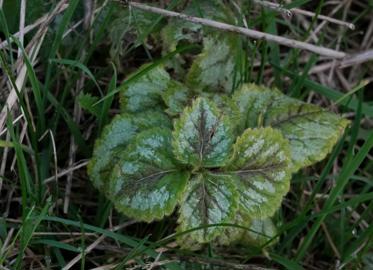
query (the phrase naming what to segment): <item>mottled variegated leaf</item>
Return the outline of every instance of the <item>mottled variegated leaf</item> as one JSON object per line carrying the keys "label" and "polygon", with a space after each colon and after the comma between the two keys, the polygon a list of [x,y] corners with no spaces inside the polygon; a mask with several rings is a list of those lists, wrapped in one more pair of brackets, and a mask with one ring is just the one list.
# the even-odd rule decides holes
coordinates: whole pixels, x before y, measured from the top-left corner
{"label": "mottled variegated leaf", "polygon": [[176,19],[170,19],[170,23],[168,24],[162,29],[161,34],[163,45],[163,51],[167,52],[175,51],[177,46],[180,41],[187,41],[191,43],[196,43],[199,41],[200,37],[199,33],[202,28],[202,25]]}
{"label": "mottled variegated leaf", "polygon": [[131,217],[149,222],[155,219],[160,219],[172,213],[176,205],[179,201],[185,189],[189,173],[180,170],[176,167],[172,152],[169,146],[171,143],[171,133],[168,129],[154,128],[140,133],[131,143],[121,157],[113,169],[108,188],[108,196],[113,202],[117,210]]}
{"label": "mottled variegated leaf", "polygon": [[181,227],[179,225],[176,229],[176,233],[177,237],[176,238],[176,242],[182,250],[183,249],[188,250],[192,250],[194,251],[202,249],[202,248],[204,244],[199,242],[195,239],[193,237],[189,231],[182,231]]}
{"label": "mottled variegated leaf", "polygon": [[280,207],[283,197],[288,192],[291,176],[290,166],[291,165],[288,142],[282,135],[280,131],[267,127],[268,128],[248,129],[238,138],[234,148],[234,156],[226,169],[227,173],[235,176],[235,181],[239,195],[239,208],[243,215],[247,215],[253,219],[262,219],[273,215],[276,210]]}
{"label": "mottled variegated leaf", "polygon": [[204,40],[204,48],[202,52],[193,63],[187,75],[186,84],[191,88],[216,92],[220,92],[231,93],[235,82],[240,81],[239,72],[236,71],[241,69],[237,66],[236,55],[239,51],[239,49],[236,43],[236,38],[229,36],[225,37],[220,36],[214,37],[209,37]]}
{"label": "mottled variegated leaf", "polygon": [[[192,102],[192,98],[197,94],[180,82],[173,80],[171,80],[166,90],[162,95],[164,101],[168,108],[166,110],[170,115],[174,116],[179,114],[183,112],[184,108]],[[229,97],[225,94],[206,92],[202,92],[200,96],[214,102],[218,109],[225,115],[229,118],[231,123],[240,121],[241,114],[238,105]]]}
{"label": "mottled variegated leaf", "polygon": [[179,119],[175,122],[173,136],[173,141],[172,145],[176,156],[182,163],[191,165],[196,168],[205,167],[218,167],[224,165],[229,159],[231,152],[231,148],[233,141],[233,129],[229,121],[217,108],[214,103],[210,102],[203,98],[198,98],[193,103],[191,107],[187,107],[182,114]]}
{"label": "mottled variegated leaf", "polygon": [[[167,52],[174,51],[181,40],[192,44],[198,43],[202,38],[203,34],[201,33],[203,28],[202,25],[174,18],[170,18],[167,25],[162,29],[161,34],[163,45],[163,49]],[[206,18],[234,24],[234,13],[220,0],[199,0],[197,4],[193,2],[188,2],[182,13],[188,15]],[[206,36],[209,31],[204,31]],[[206,28],[206,30],[211,30],[210,28]]]}
{"label": "mottled variegated leaf", "polygon": [[88,164],[88,173],[95,187],[105,189],[105,183],[107,183],[112,169],[115,163],[117,162],[119,153],[125,150],[128,144],[135,136],[139,131],[155,127],[159,127],[170,128],[171,124],[169,119],[165,114],[158,112],[153,111],[149,112],[140,113],[134,116],[133,115],[125,114],[115,116],[111,123],[104,128],[100,138],[96,141],[92,158]]}
{"label": "mottled variegated leaf", "polygon": [[276,235],[276,228],[271,219],[270,218],[260,219],[251,219],[250,217],[242,215],[239,211],[232,222],[235,226],[227,226],[221,234],[213,243],[214,245],[219,246],[223,246],[235,244],[258,246],[266,245],[267,246],[272,245],[276,242],[274,238],[271,242],[267,242],[270,240]]}
{"label": "mottled variegated leaf", "polygon": [[[97,22],[97,26],[104,24],[108,13],[110,10],[114,10],[110,20],[105,28],[107,34],[105,37],[110,45],[111,45],[110,52],[111,59],[118,62],[118,64],[122,64],[119,58],[125,54],[131,46],[137,47],[143,45],[147,38],[157,34],[154,28],[154,22],[159,18],[157,14],[155,14],[139,10],[118,8],[113,8],[114,2],[108,2],[108,5],[103,6],[102,12],[97,13],[97,17],[95,17],[95,22]],[[94,31],[94,36],[98,34],[99,27],[94,27],[92,30]],[[131,44],[127,43],[130,41],[125,36],[131,36]],[[150,28],[152,31],[148,32]]]}
{"label": "mottled variegated leaf", "polygon": [[210,173],[206,173],[196,175],[191,179],[179,210],[179,231],[184,231],[196,228],[203,227],[203,228],[189,232],[189,235],[192,239],[200,243],[204,243],[212,240],[223,230],[223,226],[213,226],[207,227],[210,225],[226,223],[233,219],[237,208],[237,193],[231,176],[208,174]]}
{"label": "mottled variegated leaf", "polygon": [[240,243],[247,232],[250,226],[251,219],[247,218],[247,216],[243,217],[240,212],[241,211],[237,211],[234,216],[232,220],[228,222],[233,225],[231,226],[225,226],[219,236],[211,243],[215,246],[225,246]]}
{"label": "mottled variegated leaf", "polygon": [[191,92],[186,86],[179,82],[174,80],[171,80],[168,85],[166,90],[165,91],[162,95],[162,97],[164,101],[168,108],[166,111],[171,115],[176,115],[182,112],[190,99],[192,94]]}
{"label": "mottled variegated leaf", "polygon": [[211,93],[206,92],[201,94],[201,96],[207,97],[211,99],[216,105],[220,111],[224,113],[225,116],[229,119],[231,126],[234,126],[234,130],[237,131],[234,136],[236,137],[238,135],[240,122],[241,122],[241,114],[238,106],[231,98],[224,94],[221,94]]}
{"label": "mottled variegated leaf", "polygon": [[305,166],[311,165],[318,161],[322,160],[332,149],[348,124],[348,121],[315,105],[305,103],[295,99],[285,96],[278,90],[261,87],[251,84],[246,84],[232,96],[241,110],[244,127],[269,126],[280,130],[288,141],[289,139],[294,172]]}
{"label": "mottled variegated leaf", "polygon": [[[126,112],[134,113],[144,111],[149,109],[153,109],[162,108],[162,102],[161,95],[165,90],[170,80],[170,76],[164,69],[162,66],[157,66],[148,71],[143,75],[133,81],[127,85],[120,87],[120,95],[121,109]],[[141,66],[138,71],[128,77],[130,78],[138,74],[147,67],[150,65],[148,64]]]}
{"label": "mottled variegated leaf", "polygon": [[[251,220],[249,229],[246,233],[244,239],[243,237],[243,242],[244,242],[257,246],[261,246],[266,244],[268,245],[272,245],[277,242],[275,241],[277,240],[273,239],[276,235],[277,233],[276,226],[275,226],[270,218],[265,218],[267,219],[257,219]],[[273,240],[269,243],[268,242],[269,240]]]}
{"label": "mottled variegated leaf", "polygon": [[274,95],[272,90],[267,90],[264,87],[253,84],[243,84],[240,89],[236,90],[231,99],[238,105],[241,113],[241,129],[254,128],[263,126],[263,116],[266,112],[266,110],[270,105]]}
{"label": "mottled variegated leaf", "polygon": [[[203,27],[202,25],[193,23],[175,18],[168,18],[168,24],[161,30],[162,50],[163,55],[175,50],[180,46],[187,44],[200,44],[204,36],[212,38],[218,31],[208,27]],[[235,15],[225,3],[221,0],[198,0],[198,2],[188,1],[180,5],[177,9],[182,9],[183,7],[182,13],[188,15],[211,19],[232,24],[236,24]],[[187,72],[186,67],[189,67],[188,63],[190,62],[190,53],[186,54],[179,54],[166,61],[165,66],[173,70],[173,74],[177,79],[184,80],[185,76]],[[194,88],[198,86],[195,85],[189,85]],[[219,40],[217,37],[215,40]]]}

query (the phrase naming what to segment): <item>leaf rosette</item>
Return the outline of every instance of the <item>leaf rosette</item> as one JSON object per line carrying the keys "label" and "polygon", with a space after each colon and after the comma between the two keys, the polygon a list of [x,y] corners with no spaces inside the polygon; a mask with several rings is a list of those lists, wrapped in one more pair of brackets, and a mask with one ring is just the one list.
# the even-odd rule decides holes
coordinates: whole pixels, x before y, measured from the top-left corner
{"label": "leaf rosette", "polygon": [[[232,95],[194,92],[185,84],[173,80],[161,66],[122,89],[121,100],[124,112],[114,118],[96,142],[92,158],[88,167],[88,172],[93,183],[98,189],[103,190],[118,211],[132,218],[148,222],[161,219],[177,211],[179,216],[177,232],[184,232],[179,238],[180,246],[191,249],[200,248],[202,244],[210,242],[220,245],[243,242],[260,245],[273,241],[276,229],[270,219],[280,207],[284,196],[289,192],[291,175],[303,167],[309,166],[325,158],[342,134],[347,125],[348,121],[315,105],[308,104],[283,95],[280,91],[251,84],[242,84]],[[238,225],[230,228],[229,224]]]}
{"label": "leaf rosette", "polygon": [[[292,175],[304,167],[310,166],[322,160],[328,155],[343,133],[349,122],[337,115],[317,106],[288,97],[278,90],[252,84],[243,84],[242,70],[246,68],[242,60],[245,54],[238,36],[227,34],[223,35],[194,24],[171,20],[161,31],[164,54],[174,50],[181,44],[202,41],[203,48],[198,55],[194,55],[189,69],[185,71],[182,54],[163,64],[145,64],[127,78],[126,82],[119,89],[121,111],[103,131],[94,148],[93,156],[88,165],[88,173],[95,187],[104,192],[118,211],[132,218],[148,222],[161,219],[177,211],[178,215],[177,239],[182,248],[197,249],[210,242],[217,246],[241,243],[264,246],[276,242],[276,227],[270,219],[280,207],[283,199],[289,190]],[[234,16],[216,1],[202,1],[198,12],[213,10],[205,16],[229,22]],[[81,98],[86,107],[96,101],[93,97],[87,96]],[[186,14],[195,15],[194,4],[186,8]],[[172,77],[163,65],[174,70]],[[174,80],[181,77],[183,81]]]}

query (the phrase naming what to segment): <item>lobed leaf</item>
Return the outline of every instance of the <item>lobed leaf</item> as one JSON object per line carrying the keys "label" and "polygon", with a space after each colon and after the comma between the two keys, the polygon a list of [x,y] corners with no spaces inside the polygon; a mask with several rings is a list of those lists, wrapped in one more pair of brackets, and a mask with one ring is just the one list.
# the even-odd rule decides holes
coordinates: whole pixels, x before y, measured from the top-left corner
{"label": "lobed leaf", "polygon": [[239,108],[235,102],[228,96],[224,94],[210,93],[206,92],[201,94],[201,96],[211,99],[216,105],[220,111],[224,113],[229,119],[230,124],[234,127],[234,131],[235,137],[239,134],[239,129],[241,118],[241,114]]}
{"label": "lobed leaf", "polygon": [[[167,25],[162,28],[161,35],[164,50],[169,52],[175,50],[179,42],[183,41],[191,43],[195,43],[199,42],[202,38],[202,33],[203,27],[202,25],[174,18],[169,18]],[[232,20],[234,17],[234,15],[230,9],[220,0],[201,0],[197,2],[199,3],[188,2],[182,13],[188,15],[206,18],[216,20],[221,22],[234,23]]]}
{"label": "lobed leaf", "polygon": [[[159,19],[159,15],[139,10],[125,9],[111,6],[119,4],[110,1],[107,5],[103,6],[102,11],[97,14],[95,21],[94,34],[97,35],[98,29],[103,23],[110,10],[111,13],[108,25],[105,29],[108,42],[111,46],[110,51],[110,55],[116,62],[120,62],[120,56],[122,56],[128,51],[130,46],[137,47],[143,44],[147,40],[149,36],[154,36],[158,37],[159,26],[156,24]],[[131,40],[126,39],[125,36],[131,36]]]}
{"label": "lobed leaf", "polygon": [[223,231],[224,227],[220,226],[208,226],[211,225],[217,225],[221,223],[226,223],[234,218],[237,207],[237,192],[233,183],[232,175],[215,175],[210,173],[196,174],[190,181],[186,192],[181,204],[179,211],[180,215],[178,221],[180,225],[179,226],[178,231],[184,231],[201,227],[200,229],[192,231],[187,235],[192,240],[187,242],[194,244],[193,239],[198,243],[205,243],[212,240]]}
{"label": "lobed leaf", "polygon": [[[162,66],[156,66],[130,83],[120,88],[120,95],[121,109],[126,112],[133,113],[141,112],[150,109],[162,109],[162,102],[161,95],[167,87],[170,80],[170,76],[164,69]],[[149,65],[147,64],[139,68],[139,71],[135,72],[136,73],[130,75],[129,78],[136,76],[141,73],[142,70],[146,68]]]}
{"label": "lobed leaf", "polygon": [[173,23],[168,23],[161,31],[161,36],[163,44],[163,49],[166,52],[170,52],[176,50],[177,46],[180,41],[187,41],[191,43],[195,43],[199,41],[200,37],[199,38],[199,33],[202,29],[202,25],[186,21],[182,21],[177,19],[169,19]]}
{"label": "lobed leaf", "polygon": [[136,135],[139,131],[151,128],[155,126],[170,128],[170,121],[167,116],[159,112],[151,111],[153,112],[146,112],[135,115],[123,114],[115,116],[110,124],[105,127],[100,138],[96,142],[94,147],[92,159],[88,162],[88,174],[95,187],[101,189],[101,188],[106,189],[106,183],[108,182],[111,171],[118,159],[119,153],[125,150],[128,144]]}
{"label": "lobed leaf", "polygon": [[172,151],[169,146],[171,142],[171,131],[167,129],[154,128],[142,132],[136,136],[135,140],[130,144],[113,169],[108,188],[108,196],[113,202],[117,210],[131,217],[141,220],[149,222],[155,219],[160,219],[167,215],[171,214],[179,201],[185,189],[189,173],[184,171],[179,170],[176,166]]}
{"label": "lobed leaf", "polygon": [[235,225],[236,226],[228,226],[224,227],[222,233],[211,243],[215,246],[225,246],[240,243],[243,239],[249,228],[251,223],[251,219],[247,218],[247,214],[244,218],[241,214],[238,210],[232,220],[228,222]]}
{"label": "lobed leaf", "polygon": [[246,84],[239,90],[235,92],[233,99],[240,108],[242,115],[242,127],[270,126],[280,130],[284,136],[290,143],[291,156],[293,165],[292,169],[294,172],[303,167],[311,165],[325,158],[341,136],[349,122],[337,115],[329,112],[315,105],[309,104],[303,102],[286,96],[276,89],[270,89],[250,84]]}
{"label": "lobed leaf", "polygon": [[251,221],[249,229],[251,229],[245,234],[244,241],[244,242],[257,246],[261,246],[266,244],[271,245],[272,243],[272,245],[277,241],[273,241],[269,243],[267,242],[271,240],[276,236],[277,232],[276,226],[275,226],[270,218],[267,218],[263,219],[255,219]]}
{"label": "lobed leaf", "polygon": [[273,245],[276,241],[271,241],[269,244],[268,241],[272,240],[276,235],[277,231],[275,226],[270,218],[260,219],[251,219],[246,215],[242,215],[239,211],[234,218],[234,224],[238,226],[229,226],[225,227],[222,233],[213,243],[214,245],[221,246],[236,244],[248,245],[255,246],[269,245]]}
{"label": "lobed leaf", "polygon": [[198,98],[193,103],[191,107],[187,107],[182,114],[179,119],[175,121],[172,144],[175,155],[182,163],[191,165],[196,168],[205,167],[218,167],[224,165],[229,159],[231,152],[231,147],[233,143],[233,129],[229,121],[217,108],[214,103],[208,101],[204,98]]}
{"label": "lobed leaf", "polygon": [[177,115],[181,113],[184,109],[191,97],[191,91],[183,84],[177,81],[173,80],[171,80],[168,85],[166,90],[165,91],[162,95],[163,100],[167,106],[169,108],[165,111],[171,115]]}
{"label": "lobed leaf", "polygon": [[243,215],[247,215],[253,219],[261,219],[272,216],[276,210],[280,207],[283,196],[288,192],[291,176],[291,165],[288,141],[283,137],[280,131],[267,127],[268,128],[247,129],[237,140],[234,146],[234,155],[230,162],[226,168],[226,174],[230,174],[234,176],[235,182],[239,195],[239,208]]}
{"label": "lobed leaf", "polygon": [[189,87],[198,89],[202,91],[206,90],[216,92],[231,93],[235,77],[238,82],[239,80],[237,70],[239,69],[236,65],[235,56],[239,49],[235,46],[236,39],[230,36],[226,37],[218,36],[210,36],[204,40],[204,48],[201,54],[197,56],[187,74],[186,83]]}

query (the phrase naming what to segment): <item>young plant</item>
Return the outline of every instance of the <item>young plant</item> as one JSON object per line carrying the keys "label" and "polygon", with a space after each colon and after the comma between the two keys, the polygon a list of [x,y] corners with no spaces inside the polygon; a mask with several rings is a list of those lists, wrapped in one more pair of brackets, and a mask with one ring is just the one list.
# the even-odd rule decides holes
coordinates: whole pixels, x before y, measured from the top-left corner
{"label": "young plant", "polygon": [[[203,41],[203,50],[194,59],[189,69],[185,69],[187,58],[179,54],[164,63],[180,81],[174,80],[162,65],[145,65],[129,78],[120,91],[121,114],[117,115],[105,129],[95,145],[93,156],[88,166],[88,172],[94,185],[110,199],[118,211],[130,217],[147,222],[161,219],[177,210],[179,215],[177,232],[180,246],[191,249],[199,249],[202,244],[225,245],[242,242],[257,245],[267,244],[276,234],[276,229],[270,218],[280,207],[283,198],[288,191],[292,174],[325,158],[339,139],[347,125],[348,121],[315,105],[305,103],[286,96],[278,90],[245,83],[245,78],[247,52],[238,36],[233,34],[215,32],[203,27],[177,20],[172,20],[161,29],[162,52],[166,54],[177,48],[179,44]],[[201,12],[207,17],[228,23],[235,15],[220,1],[201,1],[199,8],[188,4],[183,13],[197,15]],[[86,96],[85,103],[92,104],[92,98]]]}
{"label": "young plant", "polygon": [[[147,222],[161,219],[178,209],[178,232],[190,232],[179,237],[181,245],[186,248],[199,248],[202,243],[229,244],[242,241],[261,245],[275,234],[275,229],[269,218],[280,208],[282,200],[288,191],[292,174],[302,168],[324,159],[343,133],[348,121],[317,106],[305,103],[283,95],[280,91],[251,84],[243,84],[231,94],[220,94],[205,92],[198,89],[196,93],[180,82],[174,81],[162,67],[158,66],[126,87],[121,93],[121,107],[124,112],[114,118],[97,141],[92,158],[88,167],[88,172],[95,186],[106,194],[118,211],[130,217]],[[235,227],[223,226],[228,223],[239,225]],[[250,229],[245,231],[240,226]]]}

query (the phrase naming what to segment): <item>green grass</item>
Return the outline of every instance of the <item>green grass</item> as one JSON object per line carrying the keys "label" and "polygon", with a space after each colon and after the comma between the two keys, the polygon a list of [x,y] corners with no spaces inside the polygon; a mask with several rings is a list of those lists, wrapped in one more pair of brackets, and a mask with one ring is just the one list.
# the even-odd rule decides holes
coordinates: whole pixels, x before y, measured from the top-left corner
{"label": "green grass", "polygon": [[[46,179],[90,158],[94,142],[104,127],[118,111],[118,92],[127,84],[147,74],[152,68],[183,55],[190,58],[201,50],[201,44],[182,44],[174,52],[162,53],[159,31],[167,20],[157,15],[148,27],[142,27],[141,22],[147,15],[111,3],[98,11],[90,28],[85,30],[81,25],[65,36],[66,31],[85,16],[82,1],[73,0],[67,9],[52,22],[36,57],[30,54],[28,46],[37,32],[37,28],[26,35],[23,47],[14,35],[19,26],[8,14],[19,9],[19,1],[13,6],[6,4],[0,13],[0,39],[13,43],[0,50],[0,91],[16,86],[18,75],[16,66],[19,48],[26,68],[25,84],[20,88],[16,87],[17,105],[8,111],[4,128],[8,129],[0,137],[0,158],[5,173],[0,177],[0,269],[43,269],[62,269],[77,256],[82,258],[70,269],[89,269],[105,265],[114,265],[112,269],[126,269],[129,265],[147,268],[154,260],[160,263],[159,269],[237,269],[244,264],[279,269],[373,269],[369,261],[373,254],[373,134],[372,129],[373,105],[372,86],[363,81],[371,76],[372,64],[364,64],[359,68],[348,68],[341,71],[346,78],[355,71],[350,89],[345,90],[335,74],[333,84],[323,84],[318,76],[308,74],[317,65],[327,62],[318,56],[263,41],[254,41],[241,37],[240,43],[247,50],[236,58],[241,68],[236,71],[242,81],[270,84],[296,98],[313,102],[349,116],[351,125],[327,159],[294,175],[291,189],[274,219],[278,227],[277,244],[272,247],[236,247],[216,250],[209,246],[198,252],[180,250],[175,244],[175,215],[151,224],[133,222],[115,211],[105,196],[93,187],[87,176],[85,167],[73,171],[69,208],[67,213],[63,212],[67,174],[47,183]],[[259,9],[254,3],[244,3],[240,11],[232,4],[228,4],[237,18],[236,23],[242,27],[244,19],[248,25],[273,34],[288,35],[303,41],[320,21],[309,18],[310,27],[306,30],[297,19],[286,20],[275,11]],[[360,51],[349,39],[358,39],[354,42],[360,44],[362,37],[356,37],[356,31],[363,31],[370,21],[367,10],[373,11],[373,3],[369,2],[364,9],[352,3],[346,19],[356,23],[358,30],[343,32],[341,50]],[[291,6],[311,10],[318,14],[327,14],[331,10],[326,1],[292,1]],[[334,47],[337,36],[336,25],[327,25],[324,32],[319,35],[321,46]],[[152,60],[152,64],[138,72],[128,80],[123,79],[141,65]],[[166,8],[178,11],[183,5],[182,1],[173,0]],[[117,34],[123,35],[122,48],[111,48]],[[52,10],[57,1],[47,1],[43,9]],[[111,227],[131,221],[131,225],[115,230]],[[86,249],[101,237],[102,241],[87,253]],[[78,102],[83,94],[91,97],[85,102]],[[76,150],[71,153],[69,148],[73,140]],[[25,24],[31,24],[36,18],[30,16]],[[342,19],[342,11],[333,16]],[[96,8],[100,8],[104,1],[98,1]],[[329,77],[328,70],[319,76]],[[23,117],[16,122],[12,122],[22,113]],[[33,11],[38,8],[27,1]],[[199,1],[191,1],[198,9]],[[79,115],[75,108],[84,108]]]}

